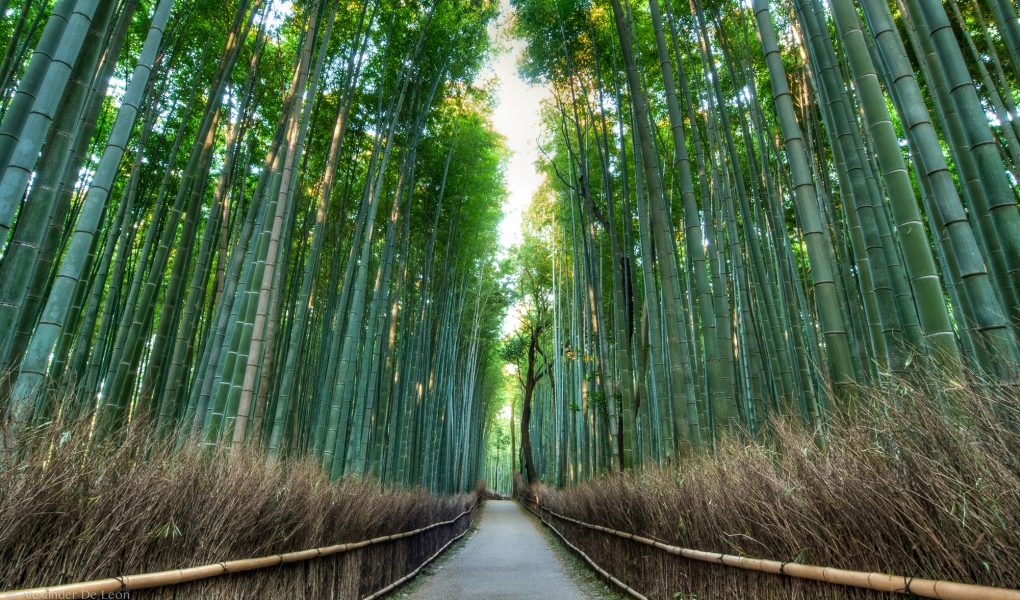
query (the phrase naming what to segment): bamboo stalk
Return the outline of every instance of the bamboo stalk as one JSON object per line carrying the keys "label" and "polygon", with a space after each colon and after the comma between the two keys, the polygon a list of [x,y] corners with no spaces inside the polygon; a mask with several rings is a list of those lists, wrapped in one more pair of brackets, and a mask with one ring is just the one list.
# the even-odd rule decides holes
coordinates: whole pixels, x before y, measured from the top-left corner
{"label": "bamboo stalk", "polygon": [[[0,592],[0,600],[31,600],[54,598],[91,598],[98,594],[164,587],[231,574],[263,569],[343,553],[377,544],[415,536],[436,528],[453,524],[476,508],[477,502],[454,518],[409,531],[378,537],[366,540],[253,558],[232,560],[193,567],[150,573],[123,576],[91,581],[5,592]],[[422,565],[434,559],[435,555]],[[412,573],[420,571],[421,566]],[[448,547],[449,543],[439,551]]]}
{"label": "bamboo stalk", "polygon": [[754,571],[882,592],[911,594],[922,597],[943,600],[1020,600],[1020,590],[1015,590],[940,580],[923,579],[900,575],[856,571],[820,566],[739,556],[696,550],[668,544],[654,539],[585,522],[563,515],[541,505],[535,498],[526,498],[541,509],[562,520],[584,527],[654,547],[674,555],[693,560]]}

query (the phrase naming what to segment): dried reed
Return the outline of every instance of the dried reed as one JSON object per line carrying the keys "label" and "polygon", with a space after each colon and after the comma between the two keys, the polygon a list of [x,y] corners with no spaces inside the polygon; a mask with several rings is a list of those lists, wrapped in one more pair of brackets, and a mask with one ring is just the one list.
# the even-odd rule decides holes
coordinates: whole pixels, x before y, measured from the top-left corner
{"label": "dried reed", "polygon": [[[268,462],[259,452],[224,454],[188,444],[176,450],[171,442],[148,443],[148,431],[139,425],[108,442],[88,443],[85,421],[68,428],[55,425],[17,441],[18,457],[0,466],[0,590],[18,589],[164,570],[352,542],[413,529],[456,516],[474,502],[474,494],[440,498],[419,490],[392,490],[369,481],[349,480],[332,485],[315,463],[294,461]],[[221,577],[174,587],[135,592],[135,598],[206,598],[299,597],[361,598],[392,583],[413,570],[465,527],[460,525],[435,529],[418,536],[342,554],[240,575]]]}
{"label": "dried reed", "polygon": [[[664,467],[649,467],[634,475],[616,474],[561,491],[538,486],[542,504],[573,518],[699,550],[802,563],[1013,588],[1020,586],[1020,403],[1015,389],[991,387],[954,393],[952,411],[943,411],[923,386],[896,381],[880,388],[859,389],[853,414],[835,415],[824,437],[783,420],[772,423],[767,441],[731,441],[721,444],[715,456],[698,456]],[[884,595],[679,559],[647,546],[560,521],[555,525],[597,563],[650,598],[714,599],[873,598]]]}

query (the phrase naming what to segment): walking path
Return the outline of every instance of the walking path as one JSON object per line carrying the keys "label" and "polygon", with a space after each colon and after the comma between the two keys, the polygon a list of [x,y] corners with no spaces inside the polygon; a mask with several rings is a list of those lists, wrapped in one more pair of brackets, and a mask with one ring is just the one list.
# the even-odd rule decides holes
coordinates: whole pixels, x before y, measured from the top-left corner
{"label": "walking path", "polygon": [[413,600],[457,600],[461,599],[516,600],[554,599],[561,600],[584,600],[585,596],[568,576],[562,563],[553,551],[533,520],[526,516],[522,508],[512,501],[486,501],[478,530],[460,550],[409,597]]}

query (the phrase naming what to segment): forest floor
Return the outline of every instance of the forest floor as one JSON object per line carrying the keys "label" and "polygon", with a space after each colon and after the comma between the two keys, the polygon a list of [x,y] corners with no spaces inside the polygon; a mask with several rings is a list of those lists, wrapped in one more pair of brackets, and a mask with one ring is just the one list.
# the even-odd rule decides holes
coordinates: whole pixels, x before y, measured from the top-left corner
{"label": "forest floor", "polygon": [[456,553],[432,569],[428,578],[397,597],[413,600],[452,600],[468,598],[481,598],[494,600],[543,599],[582,600],[592,598],[616,598],[582,565],[573,564],[548,538],[534,519],[530,518],[518,504],[512,501],[486,501],[477,530]]}

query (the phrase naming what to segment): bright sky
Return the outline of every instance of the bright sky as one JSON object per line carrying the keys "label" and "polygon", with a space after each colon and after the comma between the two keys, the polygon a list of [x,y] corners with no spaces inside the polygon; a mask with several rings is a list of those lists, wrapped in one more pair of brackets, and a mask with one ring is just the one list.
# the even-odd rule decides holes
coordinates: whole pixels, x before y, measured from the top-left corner
{"label": "bright sky", "polygon": [[542,182],[542,178],[536,170],[535,163],[539,155],[537,141],[540,130],[539,112],[541,101],[548,96],[548,90],[540,86],[533,86],[522,80],[518,74],[517,67],[524,45],[522,40],[510,38],[509,26],[512,10],[508,0],[500,0],[501,14],[497,23],[490,27],[490,36],[503,50],[490,58],[482,75],[483,80],[493,75],[498,81],[497,102],[493,117],[493,123],[496,130],[505,137],[511,154],[507,167],[506,176],[508,196],[500,229],[500,243],[503,250],[521,241],[521,217]]}
{"label": "bright sky", "polygon": [[[482,80],[495,77],[498,82],[496,105],[493,116],[493,127],[505,137],[510,154],[506,171],[507,198],[499,233],[501,250],[504,255],[510,247],[522,241],[522,216],[542,182],[542,177],[537,171],[535,163],[539,156],[538,137],[541,130],[539,115],[541,103],[549,94],[545,87],[528,85],[518,74],[517,68],[524,46],[523,41],[511,37],[509,31],[512,10],[508,0],[500,0],[500,18],[489,29],[490,36],[502,50],[491,57],[481,75]],[[520,322],[520,306],[510,306],[504,321],[502,331],[504,336],[516,330]]]}

